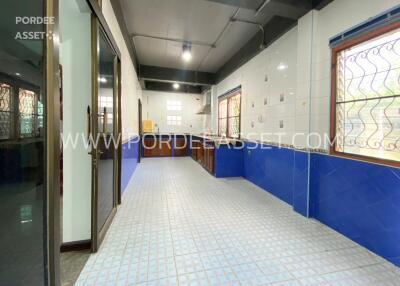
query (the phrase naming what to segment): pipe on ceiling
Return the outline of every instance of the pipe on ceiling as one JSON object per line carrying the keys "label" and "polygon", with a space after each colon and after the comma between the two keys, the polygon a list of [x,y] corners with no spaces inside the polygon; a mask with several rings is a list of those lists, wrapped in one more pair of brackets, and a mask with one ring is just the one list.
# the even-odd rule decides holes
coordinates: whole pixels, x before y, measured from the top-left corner
{"label": "pipe on ceiling", "polygon": [[[240,10],[240,7],[237,7],[237,8],[232,16],[227,22],[223,29],[220,33],[216,39],[213,44],[216,48],[217,46],[217,44],[219,41],[223,36],[231,24],[232,23],[231,19],[236,17],[238,14]],[[197,70],[195,71],[199,71],[199,70],[201,66],[207,58],[209,55],[211,51],[211,48],[210,48],[199,64]]]}
{"label": "pipe on ceiling", "polygon": [[257,9],[255,14],[254,17],[257,17],[259,15],[269,2],[271,2],[271,0],[267,0]]}
{"label": "pipe on ceiling", "polygon": [[245,23],[246,24],[254,25],[258,26],[258,27],[262,33],[262,44],[260,45],[260,49],[261,49],[265,48],[266,44],[265,43],[265,32],[264,28],[262,24],[257,22],[247,20],[239,19],[233,17],[231,20],[233,22]]}
{"label": "pipe on ceiling", "polygon": [[145,34],[136,33],[131,35],[133,38],[138,37],[150,38],[153,39],[162,40],[174,42],[183,43],[189,43],[193,45],[200,46],[206,46],[211,48],[215,48],[216,47],[215,44],[205,43],[207,42],[195,41],[186,40],[175,38],[171,38],[158,36],[154,36],[146,34]]}

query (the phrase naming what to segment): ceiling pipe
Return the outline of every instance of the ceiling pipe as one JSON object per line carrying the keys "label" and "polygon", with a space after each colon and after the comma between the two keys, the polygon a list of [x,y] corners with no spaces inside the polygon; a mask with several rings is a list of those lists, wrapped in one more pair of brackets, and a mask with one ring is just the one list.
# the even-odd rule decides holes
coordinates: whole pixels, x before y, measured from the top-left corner
{"label": "ceiling pipe", "polygon": [[255,14],[254,17],[257,17],[259,15],[269,2],[271,2],[271,0],[267,0],[257,9]]}
{"label": "ceiling pipe", "polygon": [[168,41],[186,44],[189,43],[192,45],[200,46],[204,46],[212,48],[216,48],[215,44],[212,44],[199,41],[191,41],[175,38],[171,38],[158,36],[154,36],[146,34],[135,33],[135,34],[130,35],[134,38],[137,37],[141,37],[154,39]]}
{"label": "ceiling pipe", "polygon": [[[230,26],[232,22],[231,19],[237,17],[238,14],[240,10],[240,7],[238,7],[235,11],[231,18],[229,19],[223,29],[220,33],[216,39],[213,44],[216,48],[217,46],[217,44],[219,41],[223,36]],[[195,70],[198,71],[199,71],[200,68],[209,55],[211,51],[211,48],[210,48],[199,64],[197,69]]]}
{"label": "ceiling pipe", "polygon": [[265,31],[263,25],[260,23],[252,21],[242,19],[238,19],[233,17],[232,19],[231,17],[231,22],[236,22],[248,24],[253,25],[259,26],[258,27],[262,33],[262,45],[261,43],[260,48],[261,50],[265,48],[266,45],[265,40]]}

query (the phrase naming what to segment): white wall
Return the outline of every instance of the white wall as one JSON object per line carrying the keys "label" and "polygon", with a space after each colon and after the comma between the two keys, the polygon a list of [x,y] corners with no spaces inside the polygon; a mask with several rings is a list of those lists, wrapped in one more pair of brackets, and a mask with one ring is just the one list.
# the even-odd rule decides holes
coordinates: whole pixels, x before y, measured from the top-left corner
{"label": "white wall", "polygon": [[[217,85],[213,92],[214,99],[213,104],[214,117],[213,121],[215,132],[217,129],[217,111],[218,105],[216,97],[240,85],[242,86],[241,131],[244,137],[249,137],[252,139],[262,139],[268,141],[277,141],[277,137],[272,135],[268,135],[263,138],[260,137],[260,133],[274,133],[279,132],[287,134],[282,137],[284,144],[290,144],[290,138],[294,131],[295,119],[295,109],[297,81],[297,55],[296,51],[297,43],[297,28],[293,28],[281,38],[274,43]],[[278,67],[282,64],[288,67],[284,70],[278,70]],[[283,120],[283,128],[280,128],[280,121]],[[280,102],[281,94],[284,98],[284,102]]]}
{"label": "white wall", "polygon": [[129,52],[124,40],[111,4],[110,0],[102,0],[102,11],[121,53],[121,83],[122,87],[121,91],[122,119],[122,139],[125,141],[138,133],[138,99],[142,97],[142,92],[138,78],[130,57]]}
{"label": "white wall", "polygon": [[[331,62],[331,50],[329,46],[330,38],[399,4],[398,0],[336,0],[320,11],[312,11],[300,19],[297,26],[284,35],[269,47],[233,73],[213,88],[213,109],[212,124],[215,132],[217,128],[217,97],[229,90],[242,84],[242,132],[244,138],[250,133],[255,132],[259,135],[251,135],[253,139],[259,138],[261,132],[283,132],[287,134],[282,137],[282,144],[294,144],[300,148],[305,147],[307,134],[311,132],[324,136],[329,134]],[[327,149],[327,145],[318,146],[318,140],[311,140],[311,147]],[[281,63],[288,64],[288,69],[283,72],[275,68]],[[277,142],[277,136],[266,136],[261,140]],[[292,139],[293,133],[305,133],[306,135]],[[279,101],[280,93],[285,95],[285,103]],[[284,123],[284,128],[280,128],[279,123],[282,119]],[[267,99],[267,105],[264,105],[264,99]],[[266,75],[269,82],[264,81]]]}
{"label": "white wall", "polygon": [[[160,133],[198,133],[203,132],[203,119],[204,115],[200,115],[196,114],[201,108],[203,104],[203,94],[195,94],[177,93],[167,92],[151,91],[143,90],[143,119],[153,120],[153,122],[159,126]],[[182,111],[167,111],[167,100],[177,100],[182,102]],[[182,126],[171,126],[167,125],[167,115],[175,115],[182,116]],[[157,132],[157,128],[155,128],[154,132]]]}
{"label": "white wall", "polygon": [[[70,134],[74,139],[76,135],[86,134],[87,122],[86,114],[87,106],[91,104],[91,30],[90,26],[91,16],[89,12],[81,13],[76,2],[82,0],[61,0],[60,5],[60,32],[61,36],[60,55],[60,61],[63,68],[63,134],[65,139]],[[63,242],[76,241],[90,239],[91,231],[91,158],[81,139],[77,141],[76,149],[72,144],[64,144],[63,159]]]}

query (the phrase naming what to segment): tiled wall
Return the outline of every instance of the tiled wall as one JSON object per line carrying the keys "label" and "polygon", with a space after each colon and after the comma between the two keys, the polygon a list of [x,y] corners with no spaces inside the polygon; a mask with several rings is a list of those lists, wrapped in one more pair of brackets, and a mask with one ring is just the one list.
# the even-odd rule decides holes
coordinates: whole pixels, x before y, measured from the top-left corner
{"label": "tiled wall", "polygon": [[294,151],[290,149],[274,147],[275,146],[259,145],[256,147],[255,143],[247,142],[244,151],[244,177],[260,187],[268,191],[289,204],[292,205],[293,201],[293,191]]}
{"label": "tiled wall", "polygon": [[214,104],[213,108],[214,112],[213,116],[214,130],[217,130],[217,102],[216,98],[228,91],[240,85],[242,86],[241,128],[242,128],[243,137],[249,137],[252,139],[263,139],[269,141],[277,141],[277,137],[269,134],[261,138],[259,133],[285,133],[282,137],[284,144],[290,144],[292,136],[295,130],[295,123],[297,60],[296,48],[297,44],[297,28],[295,27],[274,43],[217,85],[213,90]]}
{"label": "tiled wall", "polygon": [[311,167],[311,176],[310,201],[312,208],[312,216],[353,240],[394,263],[400,266],[400,169],[393,168],[320,154],[312,154]]}
{"label": "tiled wall", "polygon": [[[171,92],[149,91],[147,90],[143,92],[143,119],[153,120],[154,124],[158,125],[160,133],[199,133],[203,131],[203,115],[195,114],[201,110],[203,103],[203,94],[197,94],[175,93]],[[167,115],[176,116],[182,116],[182,125],[176,126],[167,125]],[[167,100],[180,101],[182,104],[182,110],[167,110]],[[158,131],[156,127],[154,131]]]}
{"label": "tiled wall", "polygon": [[312,217],[331,227],[351,239],[395,264],[400,266],[400,169],[383,166],[320,154],[303,152],[291,149],[262,145],[255,147],[255,143],[247,143],[244,150],[243,177],[284,201],[292,206],[295,211],[307,217]]}
{"label": "tiled wall", "polygon": [[134,137],[122,144],[122,159],[121,182],[121,191],[124,192],[137,166],[139,157],[139,146],[140,142],[138,137]]}

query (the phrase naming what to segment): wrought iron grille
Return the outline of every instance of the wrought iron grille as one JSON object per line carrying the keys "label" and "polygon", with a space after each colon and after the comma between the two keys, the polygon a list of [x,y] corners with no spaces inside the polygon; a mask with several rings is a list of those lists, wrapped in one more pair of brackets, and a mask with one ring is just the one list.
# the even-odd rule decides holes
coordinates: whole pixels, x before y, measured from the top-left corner
{"label": "wrought iron grille", "polygon": [[12,135],[11,133],[12,127],[13,110],[12,101],[12,91],[11,86],[3,83],[1,83],[0,86],[0,139],[10,139]]}
{"label": "wrought iron grille", "polygon": [[43,105],[39,105],[38,99],[38,95],[32,91],[20,88],[19,91],[19,133],[21,138],[34,137],[39,135],[39,123],[43,124]]}
{"label": "wrought iron grille", "polygon": [[337,152],[342,152],[389,160],[400,161],[400,28],[373,39],[337,53],[336,112],[336,143],[335,148]]}
{"label": "wrought iron grille", "polygon": [[218,132],[220,136],[226,136],[232,138],[240,138],[240,116],[241,94],[237,93],[220,100],[219,103],[218,123],[219,128]]}

